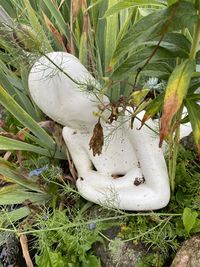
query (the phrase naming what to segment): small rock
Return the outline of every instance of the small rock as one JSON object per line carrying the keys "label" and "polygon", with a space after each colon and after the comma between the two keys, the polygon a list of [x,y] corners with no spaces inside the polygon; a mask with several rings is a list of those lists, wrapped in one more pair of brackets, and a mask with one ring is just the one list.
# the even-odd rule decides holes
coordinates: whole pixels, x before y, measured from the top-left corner
{"label": "small rock", "polygon": [[116,267],[114,266],[123,267],[135,267],[135,266],[137,262],[140,258],[141,252],[138,248],[134,247],[133,242],[123,242],[123,240],[117,239],[110,243],[106,246],[101,243],[97,242],[93,248],[95,252],[95,255],[99,257],[101,261],[101,266],[104,267]]}
{"label": "small rock", "polygon": [[191,150],[195,151],[196,148],[194,140],[193,134],[192,132],[187,136],[183,137],[180,142],[185,148]]}
{"label": "small rock", "polygon": [[194,236],[188,240],[184,242],[182,246],[177,253],[170,267],[199,267],[200,265],[200,235],[196,236]]}
{"label": "small rock", "polygon": [[0,252],[0,266],[14,266],[17,261],[18,257],[19,249],[19,243],[17,238],[15,234],[13,233],[2,232],[0,236],[0,245],[1,243]]}
{"label": "small rock", "polygon": [[111,227],[111,228],[103,232],[112,241],[107,243],[106,241],[103,245],[103,243],[97,242],[93,245],[93,248],[94,254],[100,258],[102,267],[136,267],[138,263],[144,257],[151,254],[151,250],[150,252],[145,245],[141,243],[135,244],[134,245],[133,241],[124,242],[124,240],[117,237],[117,235],[119,232],[120,228],[118,227]]}

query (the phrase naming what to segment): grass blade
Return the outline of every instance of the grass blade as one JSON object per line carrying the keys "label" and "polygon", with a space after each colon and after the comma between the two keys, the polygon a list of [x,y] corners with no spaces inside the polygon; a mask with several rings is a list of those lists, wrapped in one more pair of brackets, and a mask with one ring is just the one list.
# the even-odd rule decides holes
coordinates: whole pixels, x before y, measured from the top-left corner
{"label": "grass blade", "polygon": [[[0,220],[0,221],[4,223],[6,222],[8,224],[18,221],[26,217],[30,214],[30,209],[27,207],[23,207],[19,208],[16,208],[18,209],[9,212],[5,210],[1,211]],[[1,203],[1,199],[0,197],[0,201]]]}
{"label": "grass blade", "polygon": [[18,150],[21,151],[28,151],[32,152],[49,157],[62,159],[66,159],[66,156],[63,149],[59,151],[60,150],[53,149],[55,150],[51,150],[30,144],[20,141],[12,139],[6,137],[0,136],[0,150],[3,150],[7,151],[7,150],[11,151],[15,150],[14,151]]}
{"label": "grass blade", "polygon": [[[52,51],[52,48],[48,39],[43,29],[43,28],[39,22],[38,18],[36,13],[32,7],[29,0],[23,0],[24,4],[27,14],[28,21],[29,21],[33,29],[38,32],[37,37],[37,41],[41,44],[45,44],[45,45],[44,49],[48,51],[48,52]],[[50,2],[49,0],[48,2]]]}
{"label": "grass blade", "polygon": [[198,154],[200,159],[200,106],[195,102],[197,101],[188,100],[187,98],[186,102],[186,106],[188,111],[189,118],[193,129],[193,134],[195,143],[197,147]]}
{"label": "grass blade", "polygon": [[14,191],[13,189],[9,191],[9,189],[7,189],[7,192],[2,193],[0,189],[0,205],[8,205],[17,204],[21,204],[27,200],[31,201],[33,203],[43,203],[49,200],[50,198],[50,196],[46,194],[42,194],[38,193],[28,192],[21,190],[16,190]]}
{"label": "grass blade", "polygon": [[54,1],[44,0],[43,1],[48,9],[49,9],[50,12],[54,18],[58,27],[60,32],[65,35],[65,36],[69,41],[69,33],[67,31],[67,24],[64,19],[60,11],[58,10],[53,2]]}
{"label": "grass blade", "polygon": [[55,149],[55,143],[51,137],[32,119],[32,117],[23,110],[20,105],[18,105],[16,101],[4,90],[2,86],[0,86],[0,103],[17,119],[34,134],[42,141],[44,142],[46,148]]}
{"label": "grass blade", "polygon": [[123,0],[119,1],[115,1],[118,2],[107,10],[104,16],[105,17],[115,14],[118,12],[119,12],[124,9],[129,8],[146,6],[157,7],[162,7],[166,6],[165,4],[160,2],[161,1],[153,0]]}
{"label": "grass blade", "polygon": [[[0,161],[0,174],[4,176],[4,178],[3,178],[5,181],[13,183],[24,187],[30,190],[37,191],[35,192],[43,193],[44,191],[40,189],[38,185],[31,178],[27,178],[24,176],[17,170],[13,168],[11,168],[7,165],[1,160]],[[6,185],[5,188],[7,187]]]}

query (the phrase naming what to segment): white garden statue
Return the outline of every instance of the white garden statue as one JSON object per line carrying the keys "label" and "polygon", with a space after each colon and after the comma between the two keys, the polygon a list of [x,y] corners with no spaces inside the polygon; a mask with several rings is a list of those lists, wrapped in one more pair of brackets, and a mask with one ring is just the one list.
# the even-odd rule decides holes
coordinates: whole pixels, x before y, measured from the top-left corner
{"label": "white garden statue", "polygon": [[[90,89],[92,85],[99,89],[99,85],[77,58],[70,54],[62,52],[52,52],[40,58],[33,66],[29,75],[29,88],[32,98],[42,111],[55,121],[64,126],[63,131],[63,137],[78,172],[78,177],[76,185],[81,195],[86,199],[101,205],[108,205],[112,207],[127,210],[149,210],[160,209],[168,204],[170,197],[170,193],[169,180],[165,161],[162,150],[158,147],[159,139],[146,125],[139,131],[140,121],[135,119],[132,130],[126,116],[111,125],[101,119],[104,135],[104,143],[101,155],[93,156],[93,152],[89,147],[90,140],[93,134],[93,130],[99,118],[94,114],[99,112],[99,103],[108,104],[109,102],[107,97],[94,94]],[[149,119],[148,125],[154,128],[154,123]],[[108,117],[109,111],[105,111],[103,116]],[[137,115],[141,118],[142,114]]]}

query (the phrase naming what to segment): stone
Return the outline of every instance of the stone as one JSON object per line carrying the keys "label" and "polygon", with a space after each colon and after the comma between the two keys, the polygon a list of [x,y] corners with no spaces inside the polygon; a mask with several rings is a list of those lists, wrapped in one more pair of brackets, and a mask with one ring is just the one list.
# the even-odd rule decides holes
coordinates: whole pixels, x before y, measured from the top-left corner
{"label": "stone", "polygon": [[[93,248],[94,254],[100,258],[102,267],[135,267],[140,263],[143,258],[147,256],[152,254],[152,251],[148,249],[146,245],[140,242],[136,243],[136,244],[131,240],[127,242],[123,242],[125,241],[117,236],[120,230],[120,228],[116,226],[114,226],[109,229],[105,231],[104,230],[104,234],[112,241],[103,243],[99,242],[96,242],[93,246]],[[143,265],[138,265],[141,266]]]}
{"label": "stone", "polygon": [[200,235],[196,235],[185,241],[177,253],[170,267],[200,267]]}
{"label": "stone", "polygon": [[187,149],[194,151],[196,150],[196,146],[194,140],[193,132],[190,133],[190,134],[186,136],[181,139],[180,144],[181,144]]}

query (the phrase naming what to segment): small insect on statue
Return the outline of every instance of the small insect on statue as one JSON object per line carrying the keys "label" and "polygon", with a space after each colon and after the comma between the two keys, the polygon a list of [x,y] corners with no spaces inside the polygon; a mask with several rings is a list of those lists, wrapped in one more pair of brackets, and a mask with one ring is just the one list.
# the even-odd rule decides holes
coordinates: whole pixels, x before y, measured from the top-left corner
{"label": "small insect on statue", "polygon": [[[100,86],[98,83],[76,57],[70,54],[62,52],[52,52],[40,58],[33,66],[29,75],[29,88],[32,98],[42,111],[55,121],[64,126],[63,131],[63,137],[69,151],[76,167],[78,174],[76,185],[81,195],[86,199],[101,205],[109,205],[110,207],[127,210],[150,210],[163,208],[168,204],[170,196],[169,180],[165,160],[162,151],[158,146],[159,141],[157,136],[146,125],[139,131],[140,123],[136,118],[131,130],[126,114],[111,124],[106,123],[104,119],[109,117],[110,112],[106,109],[101,115],[101,123],[95,114],[100,113],[99,106],[109,104],[109,100],[105,95],[101,95],[99,90]],[[97,145],[97,151],[90,149],[95,141]],[[154,127],[153,121],[149,120],[148,125]],[[93,90],[88,90],[88,88],[97,88]],[[104,134],[104,144],[102,138],[102,134]],[[140,119],[143,114],[138,114]],[[96,130],[96,140],[94,140],[95,136]]]}

